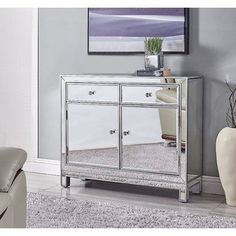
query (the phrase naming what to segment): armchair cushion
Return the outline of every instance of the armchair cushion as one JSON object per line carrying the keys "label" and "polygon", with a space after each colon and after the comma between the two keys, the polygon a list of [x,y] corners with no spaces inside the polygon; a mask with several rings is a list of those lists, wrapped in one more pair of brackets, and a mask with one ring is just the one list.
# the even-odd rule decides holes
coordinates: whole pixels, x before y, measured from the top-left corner
{"label": "armchair cushion", "polygon": [[[176,103],[177,101],[177,94],[176,90],[168,89],[161,89],[156,92],[156,96],[157,100],[160,100],[161,102],[170,103]],[[185,110],[186,108],[186,102],[184,97],[182,97],[182,110]]]}
{"label": "armchair cushion", "polygon": [[27,155],[25,151],[21,149],[17,148],[6,147],[2,147],[1,149],[0,147],[0,191],[3,192],[8,192],[8,191],[12,184],[17,173],[23,166],[26,160]]}
{"label": "armchair cushion", "polygon": [[11,200],[10,201],[10,196],[6,193],[0,193],[0,218],[1,220],[1,216],[6,209],[7,209],[9,205]]}

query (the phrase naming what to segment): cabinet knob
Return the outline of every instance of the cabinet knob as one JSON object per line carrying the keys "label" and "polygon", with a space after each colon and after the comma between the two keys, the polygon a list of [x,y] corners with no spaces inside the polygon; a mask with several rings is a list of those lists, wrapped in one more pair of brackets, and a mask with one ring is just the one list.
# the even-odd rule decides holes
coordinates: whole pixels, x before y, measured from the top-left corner
{"label": "cabinet knob", "polygon": [[111,135],[116,133],[116,129],[112,130],[109,131],[109,132]]}
{"label": "cabinet knob", "polygon": [[94,95],[96,91],[89,91],[88,95],[89,94],[90,95]]}
{"label": "cabinet knob", "polygon": [[152,92],[148,92],[144,94],[146,95],[144,96],[148,97],[152,97]]}
{"label": "cabinet knob", "polygon": [[130,135],[130,131],[128,130],[123,132],[124,136]]}

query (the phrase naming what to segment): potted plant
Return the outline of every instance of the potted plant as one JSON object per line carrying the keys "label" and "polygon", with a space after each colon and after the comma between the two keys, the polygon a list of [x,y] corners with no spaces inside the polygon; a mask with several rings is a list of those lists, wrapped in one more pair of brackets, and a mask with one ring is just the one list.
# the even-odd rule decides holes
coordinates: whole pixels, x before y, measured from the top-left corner
{"label": "potted plant", "polygon": [[163,39],[159,38],[151,37],[153,38],[145,38],[144,42],[145,50],[145,69],[148,70],[160,70],[163,66],[163,58],[162,47]]}
{"label": "potted plant", "polygon": [[223,128],[219,133],[217,137],[216,144],[216,148],[217,164],[219,172],[220,179],[225,193],[226,199],[226,203],[232,206],[236,206],[236,84],[225,82],[229,90],[229,96],[228,100],[229,102],[229,106],[228,110],[226,114],[226,120],[228,127]]}

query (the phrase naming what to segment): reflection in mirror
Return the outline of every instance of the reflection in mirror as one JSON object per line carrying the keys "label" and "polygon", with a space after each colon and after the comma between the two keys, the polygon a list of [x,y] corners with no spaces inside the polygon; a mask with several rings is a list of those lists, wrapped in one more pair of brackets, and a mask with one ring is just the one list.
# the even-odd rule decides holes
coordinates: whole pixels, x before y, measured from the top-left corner
{"label": "reflection in mirror", "polygon": [[[159,116],[160,116],[160,120],[162,133],[162,138],[167,142],[176,142],[176,133],[177,129],[176,124],[176,112],[172,109],[160,109]],[[186,141],[187,132],[186,115],[187,117],[186,110],[186,97],[185,93],[186,85],[186,81],[173,79],[174,78],[168,78],[170,79],[164,78],[166,79],[162,79],[162,83],[181,83],[182,85],[182,94],[181,98],[182,102],[181,107],[181,137],[181,147],[182,151],[185,151]],[[175,88],[161,88],[163,89],[157,91],[156,94],[157,101],[159,101],[163,103],[167,103],[171,102],[174,103],[178,103],[177,93],[177,89]]]}
{"label": "reflection in mirror", "polygon": [[68,127],[68,159],[69,163],[95,165],[102,165],[114,167],[118,167],[119,163],[118,138],[118,108],[114,106],[103,106],[89,105],[69,104],[68,109],[68,120],[69,118]]}
{"label": "reflection in mirror", "polygon": [[[163,131],[160,115],[167,108],[156,108],[124,107],[122,112],[123,118],[123,168],[138,170],[146,170],[146,171],[178,174],[178,161],[176,140],[167,140],[163,138],[162,129]],[[170,122],[170,126],[174,127],[176,122],[174,118]],[[167,109],[176,114],[177,109]],[[130,117],[134,118],[131,121]]]}

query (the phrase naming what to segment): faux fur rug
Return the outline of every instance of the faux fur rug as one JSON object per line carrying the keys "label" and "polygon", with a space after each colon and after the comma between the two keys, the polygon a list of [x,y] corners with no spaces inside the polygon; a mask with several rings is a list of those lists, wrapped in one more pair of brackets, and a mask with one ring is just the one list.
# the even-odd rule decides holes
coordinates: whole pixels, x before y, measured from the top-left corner
{"label": "faux fur rug", "polygon": [[115,202],[102,201],[91,199],[84,200],[84,199],[77,200],[58,197],[36,193],[28,193],[28,212],[27,226],[30,228],[106,228],[110,227],[115,228],[229,228],[236,227],[236,218],[230,217],[225,217],[213,215],[195,214],[184,211],[178,211],[163,209],[144,207]]}

